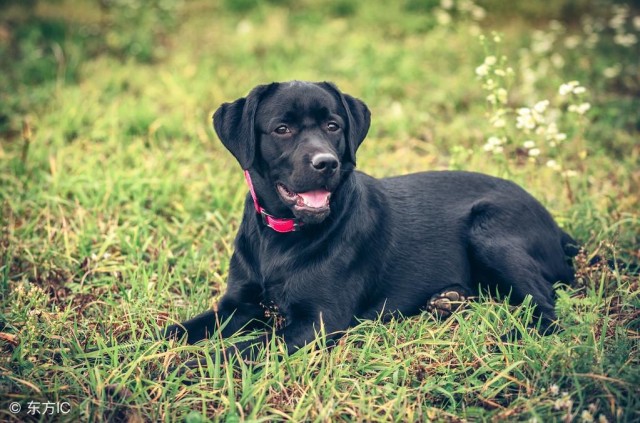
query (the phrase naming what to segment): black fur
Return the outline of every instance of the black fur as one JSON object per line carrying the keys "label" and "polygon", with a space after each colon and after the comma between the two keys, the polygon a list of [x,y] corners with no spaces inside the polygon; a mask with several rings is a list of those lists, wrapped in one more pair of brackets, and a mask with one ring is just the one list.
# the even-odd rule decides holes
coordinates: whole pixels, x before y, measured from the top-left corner
{"label": "black fur", "polygon": [[[268,327],[264,305],[275,304],[286,322],[275,333],[283,338],[290,352],[313,340],[321,327],[334,338],[361,318],[368,319],[396,314],[413,315],[424,309],[431,297],[449,289],[474,294],[480,285],[497,288],[517,304],[530,294],[545,328],[555,320],[553,283],[560,281],[572,282],[574,275],[570,257],[575,254],[575,241],[558,227],[549,213],[538,201],[512,182],[478,173],[445,171],[421,173],[378,180],[355,170],[355,152],[367,134],[371,116],[364,102],[342,93],[331,83],[294,82],[258,86],[245,98],[221,106],[214,115],[214,128],[223,143],[251,175],[260,204],[273,216],[298,219],[304,224],[299,232],[277,233],[263,224],[248,194],[229,270],[227,290],[216,308],[184,323],[166,328],[167,336],[186,336],[190,344],[219,331],[224,338],[242,329]],[[302,209],[284,200],[275,187],[279,182],[297,194],[320,189],[332,192],[327,210]],[[318,154],[338,158],[337,171],[319,170],[310,164]],[[236,346],[247,354],[250,343]]]}

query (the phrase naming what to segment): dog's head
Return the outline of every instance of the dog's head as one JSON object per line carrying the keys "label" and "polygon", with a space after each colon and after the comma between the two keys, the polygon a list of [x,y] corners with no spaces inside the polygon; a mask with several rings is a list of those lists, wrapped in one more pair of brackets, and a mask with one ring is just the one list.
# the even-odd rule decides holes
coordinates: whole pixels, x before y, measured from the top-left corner
{"label": "dog's head", "polygon": [[214,127],[222,143],[236,158],[244,170],[251,170],[257,193],[267,210],[272,214],[288,212],[307,224],[321,223],[330,213],[331,195],[355,166],[355,152],[367,134],[370,123],[370,112],[363,102],[339,91],[333,84],[327,82],[315,83],[294,81],[259,86],[253,89],[246,98],[223,104],[213,115]]}

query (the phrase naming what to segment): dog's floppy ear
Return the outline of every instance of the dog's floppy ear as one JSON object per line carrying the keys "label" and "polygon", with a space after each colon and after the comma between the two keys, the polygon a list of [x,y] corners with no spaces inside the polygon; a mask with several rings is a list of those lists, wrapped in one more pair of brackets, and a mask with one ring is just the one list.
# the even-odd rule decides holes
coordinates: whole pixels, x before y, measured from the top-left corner
{"label": "dog's floppy ear", "polygon": [[219,138],[223,144],[234,156],[244,169],[250,168],[254,160],[256,144],[257,141],[255,131],[255,116],[258,105],[262,97],[277,84],[273,83],[266,85],[260,85],[254,88],[245,98],[241,98],[231,103],[224,103],[217,109],[213,116],[213,126]]}
{"label": "dog's floppy ear", "polygon": [[333,83],[327,82],[322,82],[324,88],[335,93],[339,98],[346,112],[348,120],[347,124],[348,126],[346,133],[347,141],[347,159],[355,165],[356,161],[355,156],[356,151],[367,135],[370,125],[370,111],[364,102],[347,94],[342,93]]}

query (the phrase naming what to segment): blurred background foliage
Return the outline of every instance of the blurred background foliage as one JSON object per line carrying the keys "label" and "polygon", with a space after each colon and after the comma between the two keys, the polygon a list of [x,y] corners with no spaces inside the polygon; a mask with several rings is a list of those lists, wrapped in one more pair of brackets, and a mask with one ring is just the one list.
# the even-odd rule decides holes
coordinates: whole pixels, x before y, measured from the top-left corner
{"label": "blurred background foliage", "polygon": [[[630,3],[598,0],[574,0],[543,2],[485,0],[477,1],[404,0],[387,4],[357,0],[221,0],[209,2],[170,0],[0,0],[0,39],[2,104],[0,108],[0,133],[16,133],[21,124],[10,119],[36,110],[44,104],[55,84],[78,84],[96,71],[89,65],[103,57],[105,67],[111,60],[168,66],[181,53],[190,52],[192,65],[211,73],[236,66],[255,66],[256,74],[272,79],[294,76],[349,80],[365,72],[371,83],[364,85],[363,97],[372,91],[390,100],[397,100],[442,78],[432,72],[450,73],[451,67],[463,64],[460,55],[470,55],[472,60],[481,61],[481,51],[473,46],[461,44],[459,33],[466,22],[478,31],[488,28],[506,31],[509,51],[530,45],[536,29],[543,30],[552,19],[563,23],[562,32],[574,34],[582,32],[585,15],[597,19],[595,31],[614,32],[606,25],[613,5]],[[602,37],[595,47],[587,49],[580,40],[570,49],[547,49],[547,53],[561,54],[566,65],[565,73],[591,87],[618,92],[636,98],[639,92],[637,61],[629,56],[638,52],[637,47],[625,48]],[[426,33],[440,30],[449,25],[449,33],[440,34],[443,46],[419,46]],[[601,78],[609,63],[625,63],[613,78]],[[640,126],[635,113],[625,124],[636,131]],[[258,37],[255,25],[270,28]],[[413,84],[421,70],[423,86]],[[300,49],[316,49],[315,54],[301,54]],[[191,26],[203,32],[196,35],[184,27]],[[636,103],[620,104],[627,110]],[[535,84],[544,85],[546,79],[540,78]],[[266,78],[254,78],[246,82],[262,81]],[[389,40],[389,46],[380,44],[380,40]],[[424,60],[424,68],[415,65]]]}

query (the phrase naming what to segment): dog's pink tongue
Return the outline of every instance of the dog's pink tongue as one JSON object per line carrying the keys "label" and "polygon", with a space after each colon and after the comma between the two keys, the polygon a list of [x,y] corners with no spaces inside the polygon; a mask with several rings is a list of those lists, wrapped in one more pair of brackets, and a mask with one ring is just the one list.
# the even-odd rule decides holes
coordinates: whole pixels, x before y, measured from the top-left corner
{"label": "dog's pink tongue", "polygon": [[330,192],[323,190],[316,190],[297,194],[302,198],[305,205],[310,207],[317,208],[323,207],[327,204],[329,196],[330,196]]}

